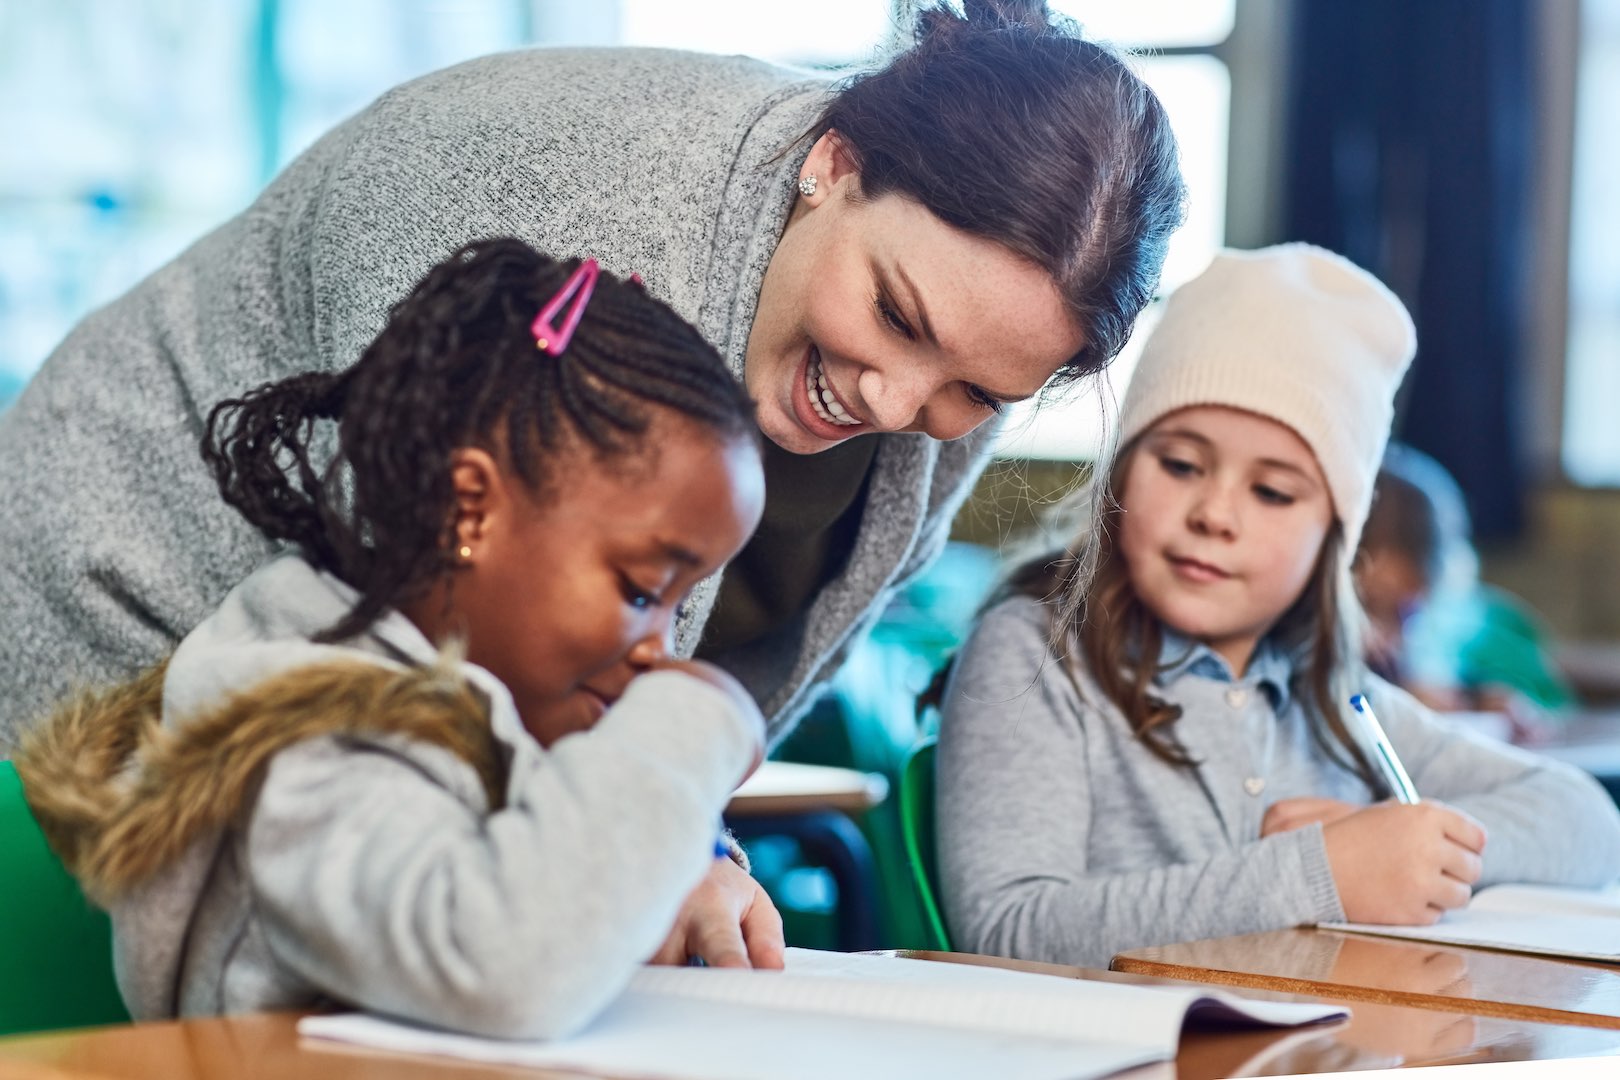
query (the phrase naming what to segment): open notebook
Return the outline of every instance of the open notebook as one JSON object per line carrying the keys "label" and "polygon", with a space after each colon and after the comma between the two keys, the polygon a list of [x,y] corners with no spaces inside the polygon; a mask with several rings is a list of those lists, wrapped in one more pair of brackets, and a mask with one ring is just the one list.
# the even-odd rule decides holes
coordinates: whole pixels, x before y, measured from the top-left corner
{"label": "open notebook", "polygon": [[1432,942],[1466,945],[1620,964],[1620,884],[1604,890],[1505,884],[1481,889],[1464,908],[1449,912],[1437,923],[1429,926],[1398,926],[1345,923],[1321,924],[1323,928]]}
{"label": "open notebook", "polygon": [[952,963],[789,949],[786,973],[696,968],[647,967],[636,973],[625,993],[580,1034],[554,1042],[512,1042],[456,1035],[359,1014],[308,1017],[298,1023],[301,1035],[395,1050],[447,1055],[481,1061],[561,1068],[606,1075],[713,1080],[891,1077],[905,1075],[1042,1080],[1094,1077],[1174,1056],[1183,1023],[1219,1026],[1288,1026],[1344,1018],[1343,1007],[1252,1001],[1201,988],[1151,987],[1079,980]]}

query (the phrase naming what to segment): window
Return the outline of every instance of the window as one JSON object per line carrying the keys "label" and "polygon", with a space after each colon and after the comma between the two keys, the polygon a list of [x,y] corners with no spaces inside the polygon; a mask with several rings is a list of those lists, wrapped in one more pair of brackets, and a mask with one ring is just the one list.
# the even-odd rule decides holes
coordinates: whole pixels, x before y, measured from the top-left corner
{"label": "window", "polygon": [[[47,4],[0,5],[0,143],[9,150],[0,169],[0,408],[5,404],[78,319],[121,293],[247,204],[275,172],[319,135],[397,82],[473,56],[522,44],[536,32],[536,5],[520,0],[475,0],[451,5],[427,0],[356,0],[336,5],[317,0],[179,0],[157,5],[60,0]],[[577,33],[594,29],[583,15],[561,30]]]}
{"label": "window", "polygon": [[622,44],[667,47],[728,54],[745,54],[781,64],[812,67],[844,67],[864,61],[890,37],[892,25],[886,0],[815,0],[813,11],[793,3],[762,3],[758,0],[620,0],[619,39]]}
{"label": "window", "polygon": [[1620,0],[1583,0],[1576,106],[1570,249],[1569,317],[1564,386],[1563,468],[1571,480],[1584,485],[1620,486],[1620,426],[1614,422],[1614,403],[1620,400],[1620,248],[1613,240],[1620,232],[1620,145],[1613,137],[1613,106],[1620,101]]}

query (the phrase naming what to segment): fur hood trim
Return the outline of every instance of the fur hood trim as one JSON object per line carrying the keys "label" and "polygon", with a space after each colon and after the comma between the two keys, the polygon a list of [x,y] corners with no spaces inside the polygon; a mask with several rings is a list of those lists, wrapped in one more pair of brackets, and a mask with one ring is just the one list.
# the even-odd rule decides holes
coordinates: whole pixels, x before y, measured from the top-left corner
{"label": "fur hood trim", "polygon": [[197,840],[228,827],[252,800],[272,755],[295,743],[320,736],[400,736],[437,745],[470,763],[478,774],[492,812],[504,803],[506,752],[491,730],[489,700],[456,671],[459,658],[444,654],[432,667],[403,668],[349,660],[301,666],[264,680],[173,729],[162,725],[162,700],[167,661],[127,683],[108,689],[83,692],[66,702],[26,736],[14,760],[29,803],[49,843],[92,900],[105,907],[171,865]]}

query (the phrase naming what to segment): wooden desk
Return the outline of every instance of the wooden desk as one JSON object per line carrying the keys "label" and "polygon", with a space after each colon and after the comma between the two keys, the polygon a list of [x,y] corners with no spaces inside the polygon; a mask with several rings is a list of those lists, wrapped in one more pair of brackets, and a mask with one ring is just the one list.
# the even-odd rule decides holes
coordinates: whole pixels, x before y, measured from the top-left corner
{"label": "wooden desk", "polygon": [[[1620,1055],[1620,1033],[1573,1026],[1477,1017],[1457,1012],[1357,1001],[1350,1020],[1340,1024],[1283,1031],[1191,1032],[1182,1035],[1173,1080],[1198,1080],[1236,1075],[1256,1076],[1454,1064]],[[895,955],[987,965],[1068,977],[1160,986],[1181,980],[968,954],[901,950]],[[1284,1001],[1321,1001],[1323,996],[1245,987],[1240,993],[1249,998]],[[1152,1066],[1121,1075],[1144,1078],[1156,1075]]]}
{"label": "wooden desk", "polygon": [[848,814],[857,814],[881,803],[888,794],[888,782],[882,775],[835,767],[767,760],[734,794],[726,810],[726,816],[738,818],[833,811]]}
{"label": "wooden desk", "polygon": [[[258,1080],[294,1076],[307,1080],[511,1080],[562,1076],[553,1072],[393,1054],[298,1039],[294,1027],[298,1014],[278,1013],[86,1030],[0,1039],[0,1080]],[[1146,1067],[1121,1075],[1134,1080],[1210,1080],[1235,1074],[1266,1075],[1492,1061],[1535,1060],[1620,1053],[1620,1033],[1489,1018],[1392,1005],[1358,1004],[1349,1023],[1279,1032],[1195,1033],[1184,1036],[1174,1063]],[[907,953],[920,958],[987,964],[1096,980],[1151,983],[1157,980],[1086,969],[1023,963],[957,954]],[[1259,992],[1252,996],[1287,997]]]}
{"label": "wooden desk", "polygon": [[1114,958],[1112,967],[1117,971],[1223,985],[1310,994],[1337,1000],[1403,1005],[1490,1017],[1620,1030],[1620,966],[1308,929],[1295,929],[1127,951]]}

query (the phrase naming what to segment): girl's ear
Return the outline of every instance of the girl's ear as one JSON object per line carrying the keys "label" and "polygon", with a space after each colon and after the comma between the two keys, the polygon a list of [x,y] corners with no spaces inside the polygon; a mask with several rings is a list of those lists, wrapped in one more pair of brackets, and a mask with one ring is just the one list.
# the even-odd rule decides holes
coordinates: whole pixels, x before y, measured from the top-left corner
{"label": "girl's ear", "polygon": [[459,448],[451,453],[451,466],[454,557],[457,564],[468,565],[476,562],[486,547],[494,530],[504,526],[507,509],[507,494],[505,481],[490,453],[478,448]]}

